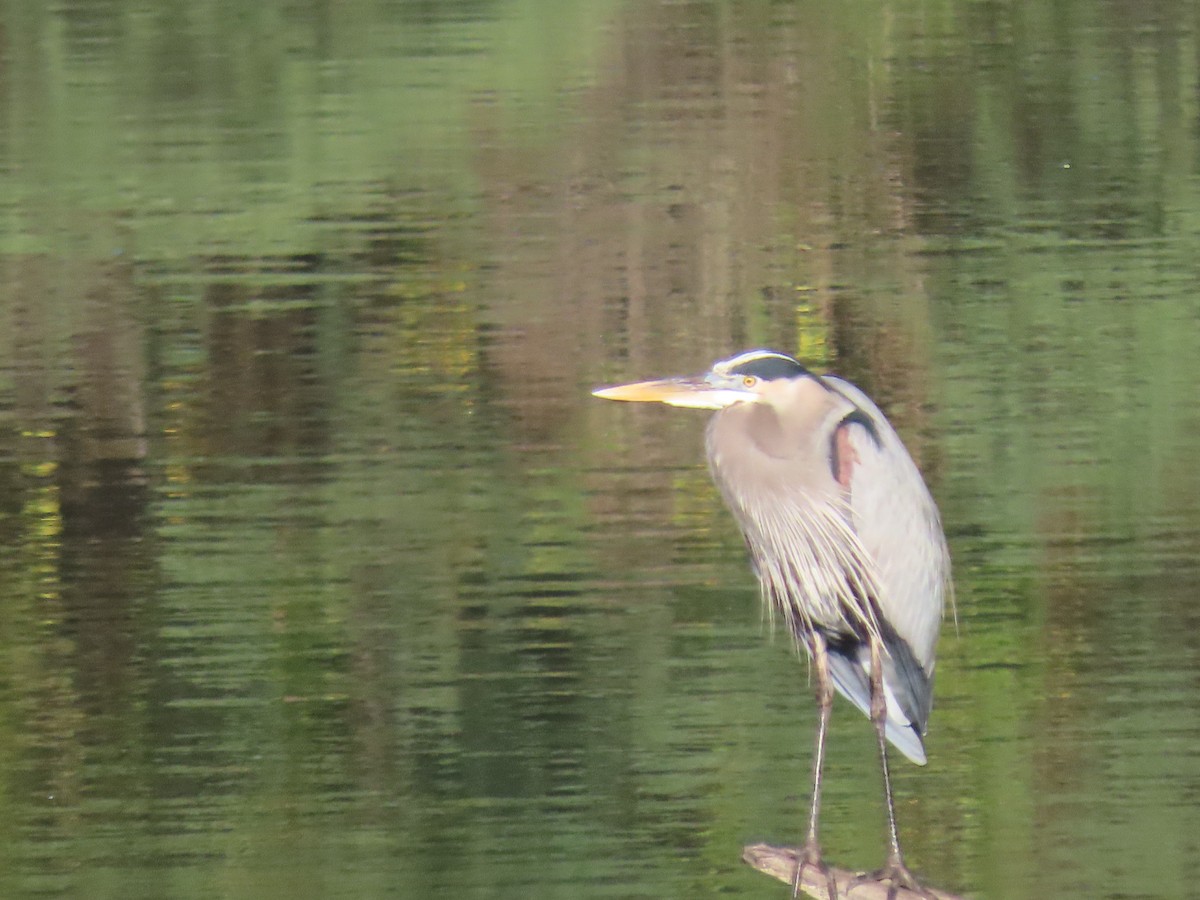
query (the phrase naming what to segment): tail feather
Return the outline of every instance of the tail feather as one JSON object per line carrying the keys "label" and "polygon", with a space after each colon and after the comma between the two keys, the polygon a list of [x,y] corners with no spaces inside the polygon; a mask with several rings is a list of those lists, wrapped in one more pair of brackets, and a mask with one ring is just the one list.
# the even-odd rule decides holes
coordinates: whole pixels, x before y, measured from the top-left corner
{"label": "tail feather", "polygon": [[[883,676],[888,715],[885,732],[889,741],[915,764],[924,765],[926,761],[923,739],[932,703],[931,680],[905,641],[885,624],[881,631],[885,652],[883,659]],[[830,675],[836,689],[866,715],[870,717],[870,651],[867,643],[855,637],[844,636],[828,637]]]}

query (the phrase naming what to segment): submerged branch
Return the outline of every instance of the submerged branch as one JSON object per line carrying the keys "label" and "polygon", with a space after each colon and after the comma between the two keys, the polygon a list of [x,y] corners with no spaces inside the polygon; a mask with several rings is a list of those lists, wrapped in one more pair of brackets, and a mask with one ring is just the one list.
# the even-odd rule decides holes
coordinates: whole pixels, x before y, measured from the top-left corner
{"label": "submerged branch", "polygon": [[[796,862],[796,852],[793,848],[777,847],[765,844],[754,844],[743,847],[743,860],[754,868],[789,885],[793,884]],[[804,869],[799,887],[801,892],[819,900],[827,900],[826,876],[809,866]],[[864,881],[854,886],[851,900],[887,900],[890,885],[886,882]],[[845,869],[830,867],[840,899],[850,896],[850,888],[859,874]],[[896,900],[924,900],[923,895],[901,888],[894,896]],[[955,895],[928,887],[929,892],[939,900],[962,900]]]}

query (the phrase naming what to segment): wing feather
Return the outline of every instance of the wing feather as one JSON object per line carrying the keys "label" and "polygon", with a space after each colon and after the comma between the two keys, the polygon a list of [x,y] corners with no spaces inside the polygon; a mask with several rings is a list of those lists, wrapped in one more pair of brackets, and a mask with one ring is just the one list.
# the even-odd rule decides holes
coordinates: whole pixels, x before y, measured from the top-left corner
{"label": "wing feather", "polygon": [[842,419],[846,442],[853,447],[855,458],[847,499],[852,527],[875,566],[881,590],[878,596],[879,614],[908,645],[923,668],[932,675],[936,640],[948,592],[950,563],[938,510],[917,467],[898,436],[876,405],[858,388],[840,378],[825,375],[825,380],[869,419],[869,424],[852,415]]}
{"label": "wing feather", "polygon": [[[887,652],[883,662],[888,711],[887,738],[913,762],[924,764],[923,738],[931,709],[935,646],[949,586],[949,557],[937,508],[914,462],[891,425],[866,395],[849,383],[828,375],[825,380],[857,408],[840,422],[831,444],[831,465],[845,490],[854,530],[874,562],[881,589],[877,597],[880,635]],[[863,641],[852,641],[831,644],[830,670],[837,689],[867,715],[870,708],[870,650]]]}

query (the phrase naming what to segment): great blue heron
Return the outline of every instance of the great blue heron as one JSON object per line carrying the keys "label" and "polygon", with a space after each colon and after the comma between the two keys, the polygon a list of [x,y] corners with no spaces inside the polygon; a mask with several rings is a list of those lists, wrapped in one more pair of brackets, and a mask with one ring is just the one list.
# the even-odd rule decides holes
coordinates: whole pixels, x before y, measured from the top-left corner
{"label": "great blue heron", "polygon": [[806,839],[795,870],[797,886],[803,865],[812,865],[825,876],[831,898],[837,889],[819,851],[818,822],[825,741],[834,688],[870,717],[877,732],[889,828],[889,849],[885,865],[871,877],[890,882],[889,898],[901,887],[927,894],[905,865],[898,837],[886,751],[887,740],[919,766],[926,762],[923,739],[931,706],[936,641],[950,584],[949,555],[936,505],[902,441],[877,406],[858,388],[837,376],[813,374],[788,354],[758,349],[718,362],[704,376],[651,381],[595,390],[596,397],[629,401],[658,401],[672,406],[716,410],[706,430],[706,448],[711,473],[743,534],[765,601],[811,658],[819,709],[813,766],[812,800]]}

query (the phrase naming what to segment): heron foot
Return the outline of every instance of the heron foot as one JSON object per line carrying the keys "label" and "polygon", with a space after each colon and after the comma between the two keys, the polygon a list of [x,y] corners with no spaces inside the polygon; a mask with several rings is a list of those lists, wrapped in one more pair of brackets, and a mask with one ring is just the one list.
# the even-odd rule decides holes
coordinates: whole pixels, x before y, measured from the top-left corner
{"label": "heron foot", "polygon": [[838,900],[838,892],[836,882],[831,868],[823,862],[819,846],[816,841],[810,840],[802,847],[795,851],[796,865],[793,881],[793,900],[797,900],[800,894],[803,869],[808,866],[814,869],[824,877],[826,884],[827,900]]}
{"label": "heron foot", "polygon": [[888,883],[887,900],[896,900],[898,893],[902,889],[930,900],[939,900],[934,893],[922,885],[904,864],[898,856],[889,858],[882,868],[872,873],[867,873],[854,878],[847,890],[847,895],[863,883]]}

